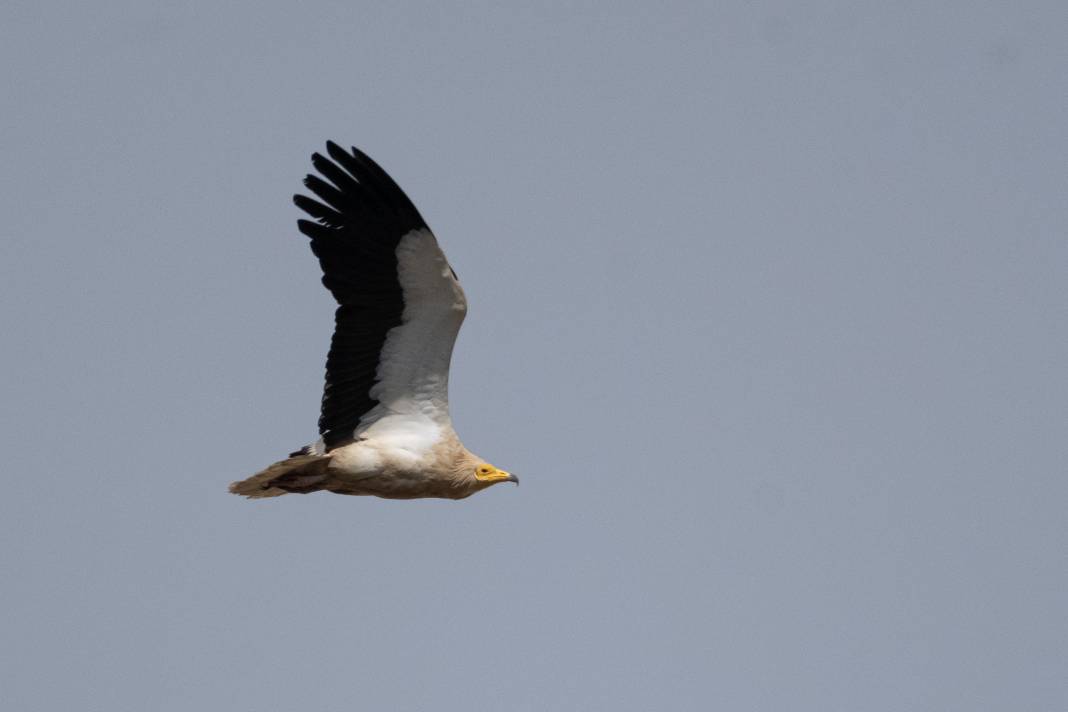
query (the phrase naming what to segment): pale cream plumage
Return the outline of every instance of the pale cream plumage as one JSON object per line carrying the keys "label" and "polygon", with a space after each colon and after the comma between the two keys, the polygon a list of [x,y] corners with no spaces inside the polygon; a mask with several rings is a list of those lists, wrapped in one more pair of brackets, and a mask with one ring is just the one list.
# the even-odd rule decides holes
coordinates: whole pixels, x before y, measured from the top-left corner
{"label": "pale cream plumage", "polygon": [[296,195],[295,203],[318,221],[298,221],[324,271],[323,283],[337,299],[336,326],[328,358],[319,440],[247,479],[232,484],[229,491],[252,498],[319,491],[400,499],[427,497],[461,499],[501,481],[519,482],[513,474],[497,469],[466,449],[454,432],[448,410],[448,374],[453,345],[467,309],[466,297],[436,240],[410,201],[382,169],[356,148],[348,153],[332,142],[327,144],[330,160],[316,153],[312,163],[329,182],[310,174],[304,183],[322,202]]}

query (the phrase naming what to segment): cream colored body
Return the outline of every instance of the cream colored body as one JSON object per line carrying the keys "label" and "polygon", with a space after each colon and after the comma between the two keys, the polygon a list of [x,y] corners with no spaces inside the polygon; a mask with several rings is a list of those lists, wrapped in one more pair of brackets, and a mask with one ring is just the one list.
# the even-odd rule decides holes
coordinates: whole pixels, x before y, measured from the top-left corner
{"label": "cream colored body", "polygon": [[305,493],[324,490],[339,494],[375,496],[390,499],[436,498],[463,499],[496,483],[507,481],[519,483],[514,475],[496,468],[466,450],[450,427],[442,435],[435,445],[418,455],[409,450],[384,447],[380,442],[369,440],[358,441],[338,448],[325,455],[299,454],[274,464],[249,478],[232,484],[229,489],[232,493],[252,498],[274,497],[290,493]]}
{"label": "cream colored body", "polygon": [[322,488],[338,494],[369,495],[393,499],[406,499],[426,497],[462,499],[494,483],[476,478],[476,468],[482,461],[464,449],[453,430],[449,428],[429,451],[417,454],[409,450],[383,448],[381,444],[373,440],[359,441],[332,451],[327,469],[327,479]]}

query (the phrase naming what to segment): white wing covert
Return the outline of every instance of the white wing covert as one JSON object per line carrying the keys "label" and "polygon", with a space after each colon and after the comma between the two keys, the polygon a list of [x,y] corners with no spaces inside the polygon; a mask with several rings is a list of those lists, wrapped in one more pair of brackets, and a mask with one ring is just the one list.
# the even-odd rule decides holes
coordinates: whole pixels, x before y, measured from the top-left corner
{"label": "white wing covert", "polygon": [[325,179],[309,174],[304,183],[322,202],[297,194],[293,202],[318,221],[298,220],[299,230],[308,236],[323,271],[323,283],[339,303],[335,316],[335,329],[326,365],[326,381],[319,424],[322,451],[326,452],[372,434],[377,441],[411,451],[426,451],[450,425],[448,410],[448,375],[453,345],[467,310],[464,293],[430,229],[405,194],[379,166],[356,148],[348,152],[330,141],[326,149],[332,161],[317,153],[312,156],[313,165]]}

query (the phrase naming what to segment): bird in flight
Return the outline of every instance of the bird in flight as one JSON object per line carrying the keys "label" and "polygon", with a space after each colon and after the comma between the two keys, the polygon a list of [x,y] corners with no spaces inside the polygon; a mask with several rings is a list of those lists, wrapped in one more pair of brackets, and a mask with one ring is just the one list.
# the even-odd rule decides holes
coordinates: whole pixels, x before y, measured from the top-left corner
{"label": "bird in flight", "polygon": [[348,151],[328,141],[327,157],[315,152],[311,162],[321,176],[308,175],[303,183],[319,200],[296,194],[294,203],[315,220],[298,220],[298,229],[307,237],[323,271],[322,282],[338,302],[321,406],[318,440],[250,477],[230,485],[231,493],[256,498],[320,491],[398,499],[430,497],[460,499],[501,482],[519,482],[517,477],[492,465],[466,449],[453,429],[448,408],[448,376],[453,345],[467,310],[466,295],[431,231],[403,191],[374,161],[355,147]]}

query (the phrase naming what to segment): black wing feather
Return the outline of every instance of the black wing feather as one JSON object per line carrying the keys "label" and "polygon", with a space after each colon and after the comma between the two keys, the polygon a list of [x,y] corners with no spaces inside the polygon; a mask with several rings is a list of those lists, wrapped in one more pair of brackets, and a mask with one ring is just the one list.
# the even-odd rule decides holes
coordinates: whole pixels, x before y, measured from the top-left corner
{"label": "black wing feather", "polygon": [[351,154],[332,142],[326,143],[329,159],[316,152],[311,161],[323,178],[309,174],[303,184],[323,202],[301,195],[294,196],[294,203],[318,222],[298,220],[298,229],[310,239],[311,248],[323,269],[323,283],[340,305],[335,314],[335,329],[327,359],[319,431],[328,451],[350,441],[361,417],[379,403],[369,395],[376,380],[379,356],[389,330],[400,325],[404,304],[397,273],[396,249],[401,237],[413,230],[428,227],[404,192],[374,161],[353,147]]}

